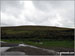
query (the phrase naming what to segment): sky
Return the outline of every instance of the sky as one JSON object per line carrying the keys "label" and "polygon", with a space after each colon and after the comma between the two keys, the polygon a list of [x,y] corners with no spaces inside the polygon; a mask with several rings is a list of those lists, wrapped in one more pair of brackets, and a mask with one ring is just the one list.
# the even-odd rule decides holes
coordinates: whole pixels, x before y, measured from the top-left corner
{"label": "sky", "polygon": [[34,0],[36,1],[32,0],[0,0],[1,6],[0,5],[1,10],[0,8],[1,18],[0,17],[1,21],[0,23],[2,24],[0,26],[14,26],[29,25],[34,25],[49,26],[54,26],[61,27],[74,28],[74,0],[59,0],[61,1],[57,0]]}

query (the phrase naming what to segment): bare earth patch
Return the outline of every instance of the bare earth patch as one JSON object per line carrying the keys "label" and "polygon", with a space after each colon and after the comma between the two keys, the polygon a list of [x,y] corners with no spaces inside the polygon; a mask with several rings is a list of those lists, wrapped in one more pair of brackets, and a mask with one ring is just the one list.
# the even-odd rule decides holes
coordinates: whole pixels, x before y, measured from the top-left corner
{"label": "bare earth patch", "polygon": [[28,47],[13,47],[15,48],[8,49],[7,52],[14,51],[26,52],[24,53],[27,55],[55,55],[57,53],[54,53],[50,52],[52,53],[42,50],[43,49],[39,49]]}

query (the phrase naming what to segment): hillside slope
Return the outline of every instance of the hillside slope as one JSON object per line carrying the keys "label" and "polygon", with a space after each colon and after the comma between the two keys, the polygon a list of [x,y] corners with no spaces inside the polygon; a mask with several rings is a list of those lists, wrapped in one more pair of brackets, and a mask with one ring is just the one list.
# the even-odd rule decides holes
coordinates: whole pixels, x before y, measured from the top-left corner
{"label": "hillside slope", "polygon": [[13,27],[2,27],[1,30],[1,38],[4,39],[18,39],[16,38],[21,39],[35,39],[33,40],[38,39],[44,39],[57,40],[74,40],[74,29],[68,28],[61,28],[57,27],[45,26],[15,26]]}

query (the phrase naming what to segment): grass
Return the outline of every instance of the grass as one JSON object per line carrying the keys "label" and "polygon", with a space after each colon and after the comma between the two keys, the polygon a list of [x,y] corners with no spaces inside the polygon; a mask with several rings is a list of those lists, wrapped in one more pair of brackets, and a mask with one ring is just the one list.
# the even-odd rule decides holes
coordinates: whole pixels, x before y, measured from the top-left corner
{"label": "grass", "polygon": [[39,43],[35,42],[27,42],[27,44],[38,46],[49,47],[60,47],[73,48],[74,46],[74,45],[73,41],[44,41]]}
{"label": "grass", "polygon": [[4,31],[8,33],[6,34],[16,34],[27,33],[33,33],[33,31],[21,31],[9,30]]}
{"label": "grass", "polygon": [[70,41],[66,40],[61,41],[55,40],[57,41],[51,40],[52,41],[47,40],[49,41],[45,40],[41,41],[42,42],[37,42],[25,40],[1,40],[9,43],[23,43],[36,46],[51,47],[63,47],[70,48],[74,48],[74,41]]}
{"label": "grass", "polygon": [[[2,32],[1,37],[2,41],[9,42],[7,43],[12,45],[12,43],[16,43],[17,44],[22,43],[31,45],[40,47],[45,48],[54,48],[59,49],[59,48],[63,50],[64,47],[65,49],[64,50],[68,48],[70,48],[72,51],[74,48],[74,29],[66,28],[53,27],[45,26],[20,26],[16,27],[2,27],[1,30],[1,34]],[[40,42],[36,42],[36,40],[39,40],[37,39],[42,40]],[[47,40],[50,39],[52,40]],[[30,41],[33,40],[35,41]],[[58,41],[61,40],[63,41]],[[4,39],[6,40],[3,40]]]}

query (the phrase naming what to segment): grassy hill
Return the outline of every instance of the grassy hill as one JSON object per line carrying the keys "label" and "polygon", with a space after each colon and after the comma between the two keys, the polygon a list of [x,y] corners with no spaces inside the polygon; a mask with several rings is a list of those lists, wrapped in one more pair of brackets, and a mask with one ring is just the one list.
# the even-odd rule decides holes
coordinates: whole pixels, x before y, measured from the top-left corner
{"label": "grassy hill", "polygon": [[74,29],[68,28],[53,27],[49,26],[16,26],[12,27],[1,27],[1,38],[4,42],[5,41],[13,43],[19,43],[23,42],[23,43],[36,46],[49,49],[53,49],[62,51],[63,49],[65,51],[67,48],[67,51],[74,51]]}
{"label": "grassy hill", "polygon": [[47,26],[31,26],[33,25],[29,26],[30,25],[26,26],[17,26],[5,27],[1,27],[1,29],[5,29],[18,30],[23,30],[21,29],[26,30],[72,30],[70,29],[74,30],[75,29],[69,28],[65,28],[59,27]]}
{"label": "grassy hill", "polygon": [[18,39],[16,38],[21,39],[48,39],[52,40],[50,39],[57,40],[74,40],[74,29],[68,28],[61,28],[57,27],[43,26],[16,26],[12,27],[2,27],[1,30],[1,35],[2,39],[13,39],[11,38]]}

